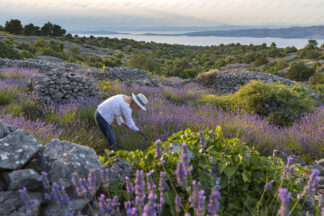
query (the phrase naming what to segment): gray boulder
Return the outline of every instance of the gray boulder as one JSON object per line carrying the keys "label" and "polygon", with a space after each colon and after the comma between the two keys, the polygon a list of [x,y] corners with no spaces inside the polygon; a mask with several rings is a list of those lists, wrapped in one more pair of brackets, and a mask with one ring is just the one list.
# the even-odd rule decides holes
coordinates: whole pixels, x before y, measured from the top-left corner
{"label": "gray boulder", "polygon": [[[172,145],[167,149],[168,154],[170,152],[177,153],[179,151],[181,152],[182,151],[182,147],[179,145],[175,143],[170,144]],[[192,159],[194,156],[194,154],[191,150],[187,149],[187,154],[190,159]]]}
{"label": "gray boulder", "polygon": [[16,128],[10,125],[9,125],[4,122],[0,120],[0,139],[4,138],[6,136],[10,133],[11,133],[16,130]]}
{"label": "gray boulder", "polygon": [[19,192],[15,191],[7,191],[3,192],[0,192],[0,215],[13,216],[31,216],[38,215],[39,210],[42,200],[42,194],[40,193],[28,193],[30,197],[30,200],[32,200],[34,206],[35,207],[31,209],[27,209],[25,204],[24,201],[27,201],[22,199]]}
{"label": "gray boulder", "polygon": [[0,191],[6,191],[7,189],[7,187],[3,180],[0,178]]}
{"label": "gray boulder", "polygon": [[96,177],[96,189],[98,189],[101,183],[100,172],[100,162],[96,153],[94,150],[88,147],[80,145],[65,141],[61,141],[57,139],[53,139],[50,143],[46,145],[44,149],[41,153],[41,166],[42,170],[46,170],[48,174],[48,178],[52,183],[55,182],[61,186],[64,186],[71,198],[76,198],[77,196],[74,188],[72,184],[72,174],[76,173],[79,177],[88,179],[87,178],[90,170],[94,170]]}
{"label": "gray boulder", "polygon": [[16,130],[0,140],[0,168],[12,170],[18,169],[24,166],[33,156],[35,154],[42,148],[42,144],[34,138],[26,131],[22,129],[18,129],[20,130]]}
{"label": "gray boulder", "polygon": [[[285,164],[287,164],[288,160],[288,155],[284,152],[278,150],[274,150],[273,153],[273,157],[278,157],[282,159]],[[292,155],[289,156],[293,158],[292,159],[290,165],[296,164],[300,164],[301,166],[305,166],[306,164],[307,163],[303,160],[302,160],[300,156]]]}
{"label": "gray boulder", "polygon": [[124,181],[126,176],[130,177],[132,174],[132,166],[130,162],[117,158],[115,162],[113,163],[112,167],[108,169],[107,177],[109,182],[111,183],[115,183]]}
{"label": "gray boulder", "polygon": [[69,208],[64,207],[60,208],[56,203],[52,203],[43,209],[42,210],[40,214],[40,215],[49,216],[53,216],[64,215],[68,212],[70,213],[75,212],[77,212],[76,213],[80,211],[87,205],[87,201],[83,199],[74,199],[69,201]]}
{"label": "gray boulder", "polygon": [[32,169],[20,169],[22,170],[18,170],[10,172],[2,173],[1,176],[4,180],[6,184],[7,186],[8,184],[8,190],[18,190],[24,187],[26,187],[26,189],[30,191],[34,191],[36,190],[40,191],[42,186],[42,180],[40,174],[36,171]]}

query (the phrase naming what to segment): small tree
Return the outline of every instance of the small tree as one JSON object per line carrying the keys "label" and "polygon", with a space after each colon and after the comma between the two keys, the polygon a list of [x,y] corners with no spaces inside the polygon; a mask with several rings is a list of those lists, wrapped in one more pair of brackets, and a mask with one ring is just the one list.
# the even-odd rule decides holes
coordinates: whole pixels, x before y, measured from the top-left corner
{"label": "small tree", "polygon": [[260,56],[254,61],[253,66],[257,67],[258,66],[263,65],[269,62],[266,57],[267,56],[262,55]]}
{"label": "small tree", "polygon": [[20,20],[16,19],[11,19],[11,20],[6,22],[5,25],[5,31],[6,31],[13,34],[21,34],[23,29],[22,25]]}
{"label": "small tree", "polygon": [[305,48],[306,49],[310,50],[313,49],[317,48],[318,44],[319,43],[315,40],[309,40],[308,43]]}
{"label": "small tree", "polygon": [[41,28],[41,31],[42,35],[49,36],[53,34],[53,24],[50,22],[45,23]]}
{"label": "small tree", "polygon": [[40,28],[39,27],[34,25],[31,23],[29,24],[24,26],[23,33],[25,35],[39,35],[40,32]]}
{"label": "small tree", "polygon": [[291,63],[290,68],[287,72],[286,75],[287,78],[292,80],[299,81],[306,81],[308,80],[310,76],[312,76],[315,72],[313,68],[308,68],[305,64],[304,62],[293,62],[294,63]]}
{"label": "small tree", "polygon": [[56,24],[55,23],[52,27],[52,35],[55,36],[64,36],[66,32],[66,30],[64,29],[62,29],[62,27]]}

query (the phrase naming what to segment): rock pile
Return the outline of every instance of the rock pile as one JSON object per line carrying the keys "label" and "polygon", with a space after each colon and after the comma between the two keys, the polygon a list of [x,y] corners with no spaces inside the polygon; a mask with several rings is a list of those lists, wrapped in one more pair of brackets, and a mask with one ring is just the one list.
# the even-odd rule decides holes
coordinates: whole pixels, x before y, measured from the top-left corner
{"label": "rock pile", "polygon": [[[61,209],[52,201],[44,199],[43,193],[49,189],[44,189],[42,180],[41,171],[48,173],[48,177],[50,184],[56,182],[61,189],[63,185],[70,199],[69,209],[76,212],[86,209],[87,202],[83,199],[77,197],[75,189],[72,182],[72,176],[75,172],[81,178],[87,178],[90,170],[94,173],[95,177],[96,191],[101,183],[100,170],[101,166],[97,155],[94,150],[87,147],[65,141],[61,141],[57,139],[53,139],[50,143],[43,147],[41,143],[34,138],[25,130],[17,129],[5,123],[0,120],[0,215],[16,216],[19,215],[42,215],[51,216],[64,215],[65,209]],[[108,171],[112,181],[118,182],[123,181],[125,176],[132,174],[132,167],[130,163],[119,159]],[[18,190],[24,187],[27,189],[31,200],[33,200],[34,208],[30,209],[26,207],[25,202]]]}
{"label": "rock pile", "polygon": [[269,82],[275,82],[280,81],[286,85],[292,85],[294,82],[288,79],[283,78],[272,74],[267,74],[259,72],[248,71],[242,70],[225,70],[215,74],[214,79],[214,83],[213,85],[216,90],[220,93],[232,93],[236,91],[242,86],[248,83],[249,81],[254,80],[261,80]]}
{"label": "rock pile", "polygon": [[57,58],[44,56],[40,56],[34,59],[14,60],[10,59],[0,58],[0,66],[11,66],[29,68],[33,68],[38,69],[41,73],[45,74],[58,71],[65,73],[74,73],[76,72],[93,77],[104,80],[118,80],[124,82],[130,82],[134,84],[146,86],[156,86],[159,84],[150,77],[146,71],[137,68],[121,67],[108,67],[103,71],[102,69],[93,67],[89,67],[77,64],[60,61]]}
{"label": "rock pile", "polygon": [[99,94],[95,86],[90,79],[81,76],[77,76],[71,73],[70,74],[61,72],[52,72],[45,75],[41,74],[33,75],[28,85],[28,91],[30,91],[34,97],[42,102],[47,103],[53,102],[62,104],[70,102],[77,99],[92,98],[99,98]]}

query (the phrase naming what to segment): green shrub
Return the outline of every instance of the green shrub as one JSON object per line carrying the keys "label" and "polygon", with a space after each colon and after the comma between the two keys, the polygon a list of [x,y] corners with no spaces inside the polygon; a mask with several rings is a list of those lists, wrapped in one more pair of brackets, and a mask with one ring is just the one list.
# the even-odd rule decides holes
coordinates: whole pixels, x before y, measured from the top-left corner
{"label": "green shrub", "polygon": [[312,76],[315,72],[313,68],[311,68],[307,67],[304,62],[292,62],[289,69],[286,74],[286,77],[289,79],[297,81],[307,81],[311,75]]}
{"label": "green shrub", "polygon": [[269,73],[281,76],[284,76],[284,74],[278,72],[278,71],[283,69],[289,66],[289,64],[288,63],[292,60],[288,60],[284,59],[284,60],[275,61],[270,63],[269,64],[264,66],[261,70],[262,72]]}
{"label": "green shrub", "polygon": [[258,57],[254,62],[252,66],[256,67],[259,66],[263,65],[269,62],[266,57],[267,56],[262,55]]}
{"label": "green shrub", "polygon": [[15,49],[13,45],[8,42],[4,42],[0,41],[0,56],[1,58],[18,59],[20,58],[18,51]]}
{"label": "green shrub", "polygon": [[27,50],[23,50],[19,53],[20,55],[20,57],[24,59],[27,58],[33,58],[33,54]]}
{"label": "green shrub", "polygon": [[268,83],[261,81],[251,81],[232,96],[232,103],[236,104],[239,107],[249,112],[252,112],[265,117],[270,121],[277,125],[284,126],[292,124],[296,120],[300,118],[304,113],[309,113],[315,109],[315,102],[307,93],[302,87],[291,86],[291,87],[281,84]]}
{"label": "green shrub", "polygon": [[297,52],[298,58],[299,59],[318,59],[321,55],[321,53],[317,50],[311,50],[304,49],[300,50]]}
{"label": "green shrub", "polygon": [[315,84],[317,85],[312,85],[311,88],[319,93],[319,98],[324,104],[324,84]]}
{"label": "green shrub", "polygon": [[219,70],[215,69],[211,69],[213,70],[210,70],[206,72],[198,74],[197,79],[199,80],[206,85],[211,86],[213,85],[215,76],[218,72],[219,74]]}
{"label": "green shrub", "polygon": [[[127,63],[129,67],[133,67],[138,68],[152,72],[159,73],[159,65],[157,59],[150,53],[142,51],[143,52],[133,53],[128,60],[128,63]],[[122,54],[120,53],[116,55],[116,57],[121,58],[122,56]]]}
{"label": "green shrub", "polygon": [[25,117],[26,116],[29,119],[35,121],[33,120],[39,119],[43,117],[44,117],[43,109],[42,108],[42,104],[39,103],[31,100],[26,100],[22,102],[21,107],[21,111]]}
{"label": "green shrub", "polygon": [[324,84],[324,73],[316,73],[310,78],[310,82],[312,85],[323,84]]}
{"label": "green shrub", "polygon": [[6,105],[2,108],[2,111],[6,114],[11,114],[14,116],[12,117],[17,117],[22,113],[22,109],[21,104],[17,103],[10,103]]}
{"label": "green shrub", "polygon": [[18,95],[16,91],[12,90],[8,90],[6,89],[2,90],[1,88],[0,93],[0,106],[6,105],[10,103],[12,101],[16,99]]}
{"label": "green shrub", "polygon": [[[166,181],[170,188],[164,192],[164,197],[165,203],[163,207],[163,215],[184,215],[184,212],[188,212],[195,216],[188,202],[191,193],[189,188],[192,187],[192,181],[195,180],[201,184],[199,189],[204,189],[206,198],[210,195],[212,187],[217,185],[221,194],[219,215],[276,215],[280,206],[280,200],[277,196],[278,190],[281,187],[287,188],[291,194],[290,207],[296,205],[291,215],[303,215],[303,209],[302,205],[297,198],[297,194],[302,192],[303,188],[306,184],[306,180],[296,181],[311,172],[304,169],[300,166],[296,164],[296,171],[291,175],[283,172],[284,164],[281,159],[261,156],[259,152],[252,149],[245,143],[236,138],[224,139],[222,129],[218,126],[215,131],[209,130],[203,131],[202,135],[189,129],[175,133],[164,142],[160,142],[161,150],[161,157],[156,157],[156,144],[154,144],[144,151],[137,150],[131,151],[121,151],[115,152],[116,156],[101,156],[100,159],[105,166],[110,166],[116,159],[121,158],[131,163],[134,170],[142,170],[145,172],[151,172],[153,182],[158,185],[161,171],[165,172]],[[181,160],[181,150],[174,152],[169,152],[168,149],[171,145],[181,145],[186,142],[186,147],[181,148],[192,152],[187,166],[192,166],[192,171],[188,173],[188,181],[183,185],[178,184],[175,172],[177,165]],[[125,188],[125,182],[109,185],[109,193],[111,197],[117,194],[121,200],[130,200],[130,195],[120,190],[121,188]],[[178,213],[174,204],[175,196],[181,197],[183,206]],[[265,188],[265,184],[273,180],[272,188],[268,189]],[[130,177],[132,181],[136,174]],[[107,149],[107,155],[111,153]],[[206,145],[201,147],[201,143]],[[219,181],[215,179],[219,177]]]}

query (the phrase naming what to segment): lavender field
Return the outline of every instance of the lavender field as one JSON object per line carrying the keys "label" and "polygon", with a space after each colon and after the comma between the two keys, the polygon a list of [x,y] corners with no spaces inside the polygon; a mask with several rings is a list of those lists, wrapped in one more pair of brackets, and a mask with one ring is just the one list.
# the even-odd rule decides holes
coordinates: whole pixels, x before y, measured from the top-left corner
{"label": "lavender field", "polygon": [[[165,140],[175,132],[189,128],[193,130],[213,129],[220,125],[226,138],[232,138],[236,137],[258,150],[262,155],[270,155],[274,149],[283,150],[287,152],[302,155],[307,161],[323,158],[324,134],[324,107],[318,107],[315,112],[305,116],[291,126],[283,128],[274,125],[257,115],[249,114],[242,110],[236,111],[226,111],[214,105],[200,103],[199,99],[202,95],[214,93],[210,90],[195,83],[190,83],[181,88],[166,87],[160,88],[133,86],[127,86],[118,82],[98,81],[97,86],[103,91],[110,91],[114,94],[122,93],[128,95],[141,92],[148,96],[148,108],[146,112],[135,113],[135,122],[147,135],[149,141],[145,141],[136,134],[127,132],[115,125],[116,135],[119,139],[117,144],[120,149],[132,150],[137,149],[145,149],[158,139]],[[76,101],[70,104],[56,106],[52,105],[36,104],[31,101],[31,96],[27,95],[26,90],[27,83],[33,73],[39,73],[35,70],[4,67],[0,69],[2,79],[0,81],[3,97],[7,97],[10,102],[1,108],[1,119],[20,128],[25,128],[45,144],[53,138],[64,139],[94,148],[98,153],[102,153],[105,148],[105,141],[94,123],[93,114],[100,100],[90,98]]]}
{"label": "lavender field", "polygon": [[[97,194],[96,177],[90,170],[88,179],[73,176],[73,185],[79,196],[88,202],[88,215],[185,215],[279,215],[283,216],[294,215],[303,215],[304,209],[302,200],[313,195],[319,182],[319,172],[315,169],[311,171],[292,164],[293,158],[289,156],[286,164],[277,159],[273,160],[269,158],[274,149],[301,156],[306,162],[311,163],[315,160],[323,158],[324,134],[324,107],[320,106],[315,111],[304,116],[290,126],[284,127],[277,126],[258,115],[249,113],[243,110],[225,110],[218,106],[206,103],[199,100],[205,95],[215,94],[212,90],[195,83],[188,83],[183,88],[167,87],[146,87],[122,84],[116,81],[103,81],[88,77],[95,82],[99,91],[118,94],[144,93],[148,98],[147,112],[134,113],[135,122],[148,137],[146,141],[136,134],[114,125],[119,151],[115,152],[115,156],[108,156],[112,152],[106,149],[106,141],[95,124],[94,115],[97,105],[102,101],[94,98],[79,99],[69,104],[42,104],[33,100],[33,96],[29,94],[27,86],[32,75],[40,72],[36,70],[12,67],[1,67],[0,72],[0,103],[1,108],[0,119],[16,127],[25,129],[45,145],[55,138],[66,140],[93,148],[98,154],[103,166],[101,173],[102,186]],[[44,199],[54,201],[60,208],[65,209],[65,215],[84,215],[70,210],[70,200],[64,188],[55,183],[49,184],[47,173],[43,171]],[[120,183],[110,183],[107,179],[108,172],[106,168],[118,157],[131,162],[136,174]],[[33,209],[35,205],[24,187],[19,191],[28,209]],[[175,143],[181,144],[181,154],[173,154],[166,150]],[[221,183],[214,169],[216,165],[223,174]],[[319,215],[321,211],[321,200],[314,208],[314,212]],[[218,185],[209,183],[215,177]],[[83,75],[76,70],[77,75]]]}

